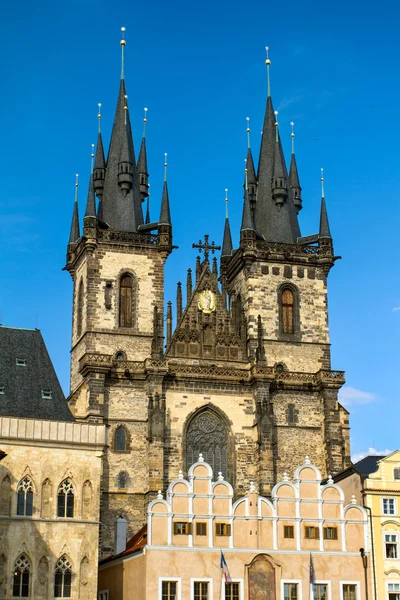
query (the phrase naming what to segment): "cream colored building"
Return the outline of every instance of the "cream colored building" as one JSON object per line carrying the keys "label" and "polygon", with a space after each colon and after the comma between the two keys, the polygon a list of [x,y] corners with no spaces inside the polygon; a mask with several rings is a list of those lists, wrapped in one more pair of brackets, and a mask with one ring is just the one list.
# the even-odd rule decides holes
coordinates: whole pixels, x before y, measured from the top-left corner
{"label": "cream colored building", "polygon": [[347,498],[353,494],[361,504],[367,508],[370,518],[373,557],[371,577],[375,600],[399,600],[400,596],[400,451],[398,450],[385,457],[381,456],[370,456],[365,458],[335,477]]}
{"label": "cream colored building", "polygon": [[[365,564],[360,553],[362,547],[368,562],[369,555],[368,526],[366,511],[353,500],[346,505],[342,489],[330,480],[321,486],[321,473],[308,459],[295,471],[293,483],[287,475],[273,488],[271,500],[259,495],[252,483],[245,496],[233,502],[233,488],[220,474],[214,482],[212,470],[200,454],[199,461],[189,469],[187,480],[181,473],[169,486],[165,500],[161,495],[149,505],[147,529],[141,530],[121,553],[100,563],[99,582],[99,597],[103,600],[220,600],[279,600],[308,600],[310,592],[310,564],[312,559],[315,585],[313,591],[315,600],[363,600],[367,597]],[[226,561],[228,572],[228,582],[223,578],[220,564],[222,552]]]}

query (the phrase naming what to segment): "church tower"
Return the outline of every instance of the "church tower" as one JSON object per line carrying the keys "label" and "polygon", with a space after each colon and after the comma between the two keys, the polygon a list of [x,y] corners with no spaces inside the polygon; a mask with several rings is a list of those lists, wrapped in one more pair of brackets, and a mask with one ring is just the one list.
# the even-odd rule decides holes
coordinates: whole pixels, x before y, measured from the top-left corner
{"label": "church tower", "polygon": [[81,420],[106,423],[108,430],[108,448],[104,456],[101,511],[101,551],[104,556],[114,550],[114,531],[116,519],[122,515],[131,525],[132,531],[143,521],[148,495],[163,487],[163,472],[152,469],[152,456],[160,453],[158,441],[160,427],[156,427],[150,440],[148,433],[149,404],[151,398],[154,420],[165,411],[158,372],[154,372],[152,362],[159,364],[163,345],[164,264],[172,249],[172,232],[166,168],[159,221],[144,223],[142,205],[148,195],[148,180],[145,133],[142,140],[139,157],[136,162],[124,72],[124,58],[125,42],[124,37],[121,41],[122,55],[122,69],[115,116],[107,158],[105,158],[100,123],[101,116],[99,107],[99,127],[96,154],[92,156],[92,167],[82,230],[80,234],[77,197],[76,193],[66,266],[73,280],[73,317],[69,406],[75,417]]}
{"label": "church tower", "polygon": [[[239,246],[234,248],[228,214],[225,219],[222,248],[207,237],[192,246],[200,251],[193,270],[188,268],[185,290],[177,283],[174,330],[172,301],[164,305],[164,264],[173,247],[166,160],[159,221],[151,222],[149,211],[143,219],[142,203],[148,195],[148,173],[145,136],[136,162],[122,63],[122,71],[113,130],[106,160],[100,128],[81,235],[76,194],[66,265],[74,284],[70,407],[76,419],[103,422],[108,426],[108,444],[103,459],[100,550],[103,557],[114,551],[114,535],[124,518],[132,535],[145,523],[147,503],[176,478],[184,476],[201,453],[216,474],[232,483],[236,496],[242,495],[253,480],[260,494],[268,495],[274,484],[308,455],[324,476],[346,468],[350,460],[348,412],[338,403],[338,391],[344,382],[344,373],[331,370],[327,304],[327,277],[335,259],[323,193],[319,232],[302,238],[297,217],[302,207],[302,193],[293,150],[288,174],[269,87],[258,168],[254,164],[249,138],[245,176],[243,211]],[[222,249],[219,268],[215,252]],[[122,38],[122,59],[126,43]]]}

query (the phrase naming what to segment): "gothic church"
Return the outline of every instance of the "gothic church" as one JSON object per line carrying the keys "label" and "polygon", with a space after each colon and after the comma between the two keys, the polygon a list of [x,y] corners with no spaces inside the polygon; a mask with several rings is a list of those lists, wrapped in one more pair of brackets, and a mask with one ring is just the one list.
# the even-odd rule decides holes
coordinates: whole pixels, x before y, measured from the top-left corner
{"label": "gothic church", "polygon": [[103,557],[113,552],[114,525],[118,517],[125,517],[131,535],[145,523],[147,504],[182,471],[184,475],[200,454],[234,486],[235,496],[243,495],[253,480],[260,494],[267,496],[286,471],[291,472],[307,454],[324,476],[338,472],[350,465],[349,414],[338,402],[338,391],[344,383],[344,372],[331,369],[327,301],[327,278],[335,259],[324,196],[318,233],[302,238],[297,217],[302,207],[302,195],[294,152],[287,170],[271,96],[268,92],[258,168],[248,147],[239,247],[233,247],[229,219],[225,220],[219,265],[212,253],[220,248],[209,243],[208,236],[198,245],[201,252],[193,269],[188,268],[185,294],[178,282],[175,308],[176,326],[173,331],[173,306],[164,304],[164,266],[173,248],[173,230],[167,181],[165,176],[159,219],[151,222],[148,208],[144,217],[149,184],[145,136],[136,160],[124,75],[122,71],[113,129],[106,159],[100,129],[81,233],[77,202],[74,208],[66,265],[74,283],[73,306],[70,409],[76,420],[106,424],[109,439],[103,457],[100,552]]}

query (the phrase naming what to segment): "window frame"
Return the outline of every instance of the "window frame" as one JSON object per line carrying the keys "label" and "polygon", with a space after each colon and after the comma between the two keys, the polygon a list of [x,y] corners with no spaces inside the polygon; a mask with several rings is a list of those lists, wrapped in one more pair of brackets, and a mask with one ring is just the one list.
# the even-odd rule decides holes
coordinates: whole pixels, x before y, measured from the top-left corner
{"label": "window frame", "polygon": [[[295,539],[295,529],[294,525],[284,525],[284,539]],[[293,535],[289,536],[290,535],[286,535],[287,532],[288,531],[286,530],[290,528]]]}
{"label": "window frame", "polygon": [[165,582],[175,582],[177,583],[177,587],[176,600],[181,600],[181,577],[177,577],[159,576],[158,581],[158,600],[162,600],[162,583]]}
{"label": "window frame", "polygon": [[[244,600],[244,579],[242,578],[229,578],[229,582],[227,583],[239,583],[239,600]],[[220,596],[221,600],[226,600],[226,589],[225,587],[226,583],[224,579],[225,578],[222,578],[221,585],[221,589]]]}
{"label": "window frame", "polygon": [[[195,533],[197,536],[204,537],[208,535],[208,523],[204,521],[202,522],[200,522],[196,521],[195,525],[196,525],[195,529]],[[205,530],[205,532],[203,533],[201,533],[197,530],[201,528],[202,526]]]}
{"label": "window frame", "polygon": [[[75,519],[75,497],[76,499],[75,490],[75,486],[72,480],[68,476],[66,479],[62,480],[57,489],[57,509],[56,513],[58,518],[71,519]],[[61,495],[64,496],[64,506],[63,515],[59,514],[60,510],[59,499]],[[66,493],[62,490],[63,483],[67,481],[71,484],[71,490]],[[73,500],[72,505],[72,515],[68,515],[68,512],[71,507],[67,499],[72,496]]]}
{"label": "window frame", "polygon": [[[32,563],[29,557],[26,553],[22,552],[15,560],[12,575],[12,598],[29,598],[31,590],[32,582],[31,574],[32,570]],[[28,581],[27,585],[28,587],[27,595],[22,595],[23,577],[24,573],[28,573]],[[17,569],[20,575],[19,590],[18,596],[14,594],[15,582]],[[21,570],[20,566],[16,564],[23,557],[28,564]]]}
{"label": "window frame", "polygon": [[207,600],[213,600],[213,578],[209,578],[193,577],[194,578],[190,578],[190,600],[195,600],[194,589],[194,584],[197,583],[208,583],[208,587]]}
{"label": "window frame", "polygon": [[[395,481],[399,481],[400,479],[400,466],[397,466],[393,468],[393,480]],[[398,477],[395,476],[398,475]]]}
{"label": "window frame", "polygon": [[[231,523],[226,522],[216,523],[215,524],[214,532],[216,537],[230,537],[232,534],[232,527]],[[227,533],[223,533],[224,529],[227,528]],[[218,528],[221,528],[219,529],[220,533],[218,533]]]}
{"label": "window frame", "polygon": [[[398,560],[400,559],[399,550],[399,536],[398,532],[394,531],[384,531],[382,532],[383,538],[383,552],[384,560]],[[387,556],[387,544],[394,545],[396,548],[396,556],[397,557],[393,558]],[[391,541],[387,542],[385,538],[387,537],[385,536],[393,536],[397,539],[393,542]],[[400,590],[399,593],[400,595]]]}
{"label": "window frame", "polygon": [[[396,499],[395,497],[391,497],[387,496],[389,497],[383,497],[381,506],[382,510],[382,514],[385,516],[396,516],[397,514],[397,504]],[[385,512],[385,501],[389,502],[390,501],[394,502],[393,503],[393,513],[389,512]]]}
{"label": "window frame", "polygon": [[109,590],[107,589],[105,590],[103,590],[99,591],[98,596],[98,600],[109,600]]}
{"label": "window frame", "polygon": [[[314,581],[314,585],[326,585],[327,587],[327,600],[331,600],[331,581],[329,580],[319,580],[319,579]],[[315,597],[314,595],[314,600],[316,600]]]}
{"label": "window frame", "polygon": [[285,600],[284,587],[285,584],[297,584],[298,587],[297,592],[297,600],[302,600],[302,580],[300,579],[287,579],[281,578],[281,600]]}
{"label": "window frame", "polygon": [[[192,526],[191,528],[192,523],[188,521],[174,521],[173,524],[173,535],[191,535],[192,531]],[[185,527],[185,531],[178,531],[179,527],[184,525]]]}
{"label": "window frame", "polygon": [[[137,279],[135,274],[129,271],[124,271],[119,275],[118,282],[118,306],[117,323],[119,329],[125,329],[130,330],[135,329],[136,325],[136,316],[137,286]],[[122,324],[123,319],[121,319],[123,313],[122,309],[123,297],[122,289],[130,289],[130,325]],[[123,279],[130,277],[131,285],[129,286],[122,285]]]}
{"label": "window frame", "polygon": [[[324,541],[338,541],[338,527],[336,526],[324,526],[323,529],[323,537]],[[328,530],[332,530],[334,533],[333,537],[328,537],[327,532],[328,534]]]}
{"label": "window frame", "polygon": [[340,580],[339,582],[340,600],[345,600],[344,594],[343,591],[343,586],[346,585],[355,585],[356,587],[356,600],[360,600],[360,581],[348,580]]}
{"label": "window frame", "polygon": [[[18,482],[17,489],[17,502],[16,515],[20,517],[32,517],[34,512],[34,498],[35,490],[34,485],[30,476],[26,475]],[[22,486],[25,479],[29,481],[29,489],[24,490]],[[28,493],[30,496],[30,507],[31,511],[30,514],[27,514],[28,501]],[[22,501],[23,512],[18,512],[21,505],[20,498],[23,494],[23,503]]]}
{"label": "window frame", "polygon": [[[304,525],[304,539],[317,540],[321,539],[320,538],[320,533],[319,526],[309,525]],[[310,536],[306,535],[307,531],[311,529],[318,534],[316,536],[314,535]]]}
{"label": "window frame", "polygon": [[[300,314],[300,296],[299,289],[292,282],[285,281],[279,285],[277,289],[278,317],[278,333],[279,339],[285,340],[300,341],[301,339]],[[283,324],[284,322],[283,298],[282,297],[285,290],[289,290],[292,294],[293,300],[292,309],[293,331],[292,333],[284,332]]]}
{"label": "window frame", "polygon": [[[119,453],[128,453],[129,451],[128,434],[128,432],[124,425],[120,424],[116,428],[114,432],[113,439],[113,451]],[[117,446],[117,435],[120,430],[124,431],[125,439],[124,449],[118,449]]]}
{"label": "window frame", "polygon": [[[53,592],[54,598],[73,598],[73,573],[71,560],[69,558],[66,554],[59,557],[55,565],[53,577]],[[61,595],[56,595],[56,577],[60,574],[61,576]],[[65,589],[66,583],[65,581],[66,575],[69,575],[69,591],[69,595],[65,595]],[[64,563],[68,563],[69,566],[64,567],[59,565],[63,560]]]}

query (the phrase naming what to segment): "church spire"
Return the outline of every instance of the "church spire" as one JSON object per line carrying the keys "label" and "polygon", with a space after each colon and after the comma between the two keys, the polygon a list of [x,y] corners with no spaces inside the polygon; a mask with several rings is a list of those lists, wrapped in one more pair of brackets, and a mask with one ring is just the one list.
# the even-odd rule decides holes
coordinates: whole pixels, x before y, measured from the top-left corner
{"label": "church spire", "polygon": [[[274,176],[274,170],[280,168],[283,172],[287,183],[287,171],[283,155],[279,134],[276,130],[275,122],[276,122],[271,95],[270,76],[270,68],[271,62],[267,54],[266,62],[268,82],[268,92],[258,167],[258,175],[257,198],[255,209],[255,227],[258,233],[262,235],[266,241],[294,244],[300,236],[300,232],[295,208],[292,198],[291,190],[286,190],[286,195],[290,197],[284,203],[276,202],[277,194],[274,198],[271,183]],[[277,149],[279,155],[275,162],[275,156]]]}
{"label": "church spire", "polygon": [[253,158],[251,150],[250,137],[250,118],[246,116],[247,127],[246,125],[247,139],[247,147],[246,168],[245,187],[248,191],[250,206],[254,217],[256,199],[257,185],[257,181]]}
{"label": "church spire", "polygon": [[221,257],[230,256],[233,248],[232,244],[232,240],[228,212],[228,189],[225,189],[226,195],[225,194],[226,212],[223,239]]}
{"label": "church spire", "polygon": [[321,204],[320,219],[319,238],[325,238],[332,239],[330,231],[325,199],[324,186],[324,173],[322,168],[321,171],[321,183],[322,191]]}
{"label": "church spire", "polygon": [[143,215],[139,191],[137,183],[136,162],[129,113],[125,83],[125,53],[126,41],[124,36],[126,28],[122,28],[121,49],[122,53],[121,64],[121,78],[116,110],[107,160],[107,167],[105,175],[104,190],[102,201],[103,220],[113,229],[121,231],[137,231],[138,226],[143,224]]}
{"label": "church spire", "polygon": [[302,202],[301,193],[302,189],[300,185],[295,154],[294,140],[295,140],[294,126],[294,122],[291,122],[292,132],[291,131],[292,147],[291,160],[290,164],[289,181],[289,185],[292,192],[293,200],[297,213],[297,215],[302,208]]}
{"label": "church spire", "polygon": [[149,196],[148,171],[147,161],[146,138],[147,113],[148,109],[144,108],[143,130],[143,134],[142,139],[137,165],[137,169],[139,184],[140,194],[142,202],[143,202],[145,198]]}
{"label": "church spire", "polygon": [[281,210],[283,204],[286,202],[288,194],[287,187],[286,170],[284,166],[284,160],[283,153],[280,142],[278,126],[278,112],[275,111],[276,120],[275,124],[276,134],[276,140],[273,175],[272,182],[272,196],[274,201],[277,206],[279,211]]}
{"label": "church spire", "polygon": [[94,189],[93,184],[94,158],[94,144],[92,144],[91,161],[91,172],[89,182],[89,186],[87,199],[86,206],[85,217],[96,217],[96,205]]}
{"label": "church spire", "polygon": [[98,102],[98,133],[96,153],[94,169],[93,174],[93,178],[94,190],[101,203],[104,188],[105,170],[106,168],[104,152],[101,130],[101,117],[102,119],[101,110],[102,104]]}
{"label": "church spire", "polygon": [[170,207],[168,190],[167,177],[167,152],[164,155],[164,181],[162,197],[160,216],[159,225],[167,225],[172,226],[171,222]]}
{"label": "church spire", "polygon": [[78,208],[78,194],[79,180],[79,176],[77,173],[76,177],[75,190],[75,198],[73,212],[69,242],[71,244],[76,243],[80,237],[79,217]]}

